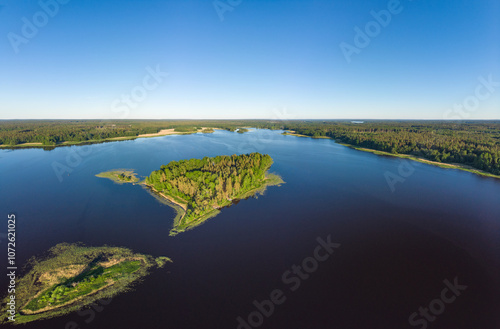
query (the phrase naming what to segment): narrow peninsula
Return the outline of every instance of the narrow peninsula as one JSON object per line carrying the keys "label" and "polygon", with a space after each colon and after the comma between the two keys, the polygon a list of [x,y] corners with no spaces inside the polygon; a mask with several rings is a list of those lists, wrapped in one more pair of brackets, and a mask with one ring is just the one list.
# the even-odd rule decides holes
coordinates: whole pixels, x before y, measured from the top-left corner
{"label": "narrow peninsula", "polygon": [[149,270],[155,267],[163,267],[170,259],[166,257],[153,258],[152,256],[134,253],[130,249],[114,247],[85,247],[79,244],[69,244],[63,243],[57,245],[49,250],[48,256],[41,259],[32,258],[29,263],[31,270],[21,278],[17,280],[15,308],[8,304],[10,300],[7,296],[2,302],[2,312],[0,316],[0,323],[21,324],[38,320],[59,316],[79,310],[103,298],[109,298],[130,289],[132,285],[148,274]]}

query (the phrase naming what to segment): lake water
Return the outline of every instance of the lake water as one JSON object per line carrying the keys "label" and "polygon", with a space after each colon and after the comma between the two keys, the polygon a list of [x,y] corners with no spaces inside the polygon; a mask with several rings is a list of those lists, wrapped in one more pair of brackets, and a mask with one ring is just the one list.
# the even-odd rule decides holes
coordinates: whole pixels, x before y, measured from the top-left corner
{"label": "lake water", "polygon": [[[480,177],[469,173],[410,162],[405,164],[399,159],[374,155],[344,147],[331,140],[283,136],[280,131],[252,130],[244,135],[220,130],[214,133],[150,138],[85,146],[65,147],[47,151],[37,149],[0,151],[0,206],[3,218],[0,233],[6,233],[8,212],[17,213],[17,262],[21,263],[61,242],[82,242],[91,246],[111,245],[128,247],[137,252],[171,257],[174,262],[151,274],[131,292],[116,297],[92,316],[74,314],[27,325],[25,328],[129,328],[238,328],[238,316],[261,328],[385,328],[433,328],[468,328],[487,329],[500,328],[500,180]],[[133,168],[142,177],[173,160],[251,152],[268,153],[275,161],[270,171],[280,174],[286,183],[280,187],[270,187],[264,195],[239,202],[199,227],[173,237],[168,236],[175,213],[139,186],[115,184],[109,180],[95,177],[96,173],[117,168]],[[326,239],[341,245],[324,261],[316,263],[312,259],[320,239]],[[263,302],[276,289],[282,291],[281,304],[265,309],[269,316],[259,316],[254,301]],[[414,325],[409,324],[409,315],[430,304],[436,315],[429,314],[429,319],[417,314]],[[449,288],[441,299],[446,280],[463,286],[455,296]],[[2,235],[0,265],[6,269],[6,241]],[[305,265],[310,273],[291,274],[293,265]],[[54,165],[72,172],[57,176]],[[397,180],[391,188],[386,179],[388,175]],[[6,275],[1,275],[0,286],[7,287]]]}

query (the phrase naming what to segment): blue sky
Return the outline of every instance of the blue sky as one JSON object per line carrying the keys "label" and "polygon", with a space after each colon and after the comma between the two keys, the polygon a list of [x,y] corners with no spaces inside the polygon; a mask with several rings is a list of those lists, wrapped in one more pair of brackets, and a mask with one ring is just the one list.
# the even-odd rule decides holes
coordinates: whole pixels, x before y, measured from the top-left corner
{"label": "blue sky", "polygon": [[[289,119],[311,118],[344,119],[500,119],[500,35],[500,3],[495,0],[426,1],[422,0],[360,1],[310,1],[206,0],[158,1],[50,0],[38,1],[0,0],[0,119],[53,118],[149,118],[158,119],[181,118],[250,118]],[[390,22],[376,23],[371,11],[391,14]],[[368,36],[356,47],[356,27]],[[349,55],[344,54],[345,44],[358,49]]]}

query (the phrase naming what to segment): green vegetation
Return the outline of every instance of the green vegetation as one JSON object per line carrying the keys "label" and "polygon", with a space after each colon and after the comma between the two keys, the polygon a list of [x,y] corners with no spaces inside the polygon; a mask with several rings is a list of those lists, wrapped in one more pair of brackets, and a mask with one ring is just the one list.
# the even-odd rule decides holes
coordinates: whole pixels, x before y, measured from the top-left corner
{"label": "green vegetation", "polygon": [[359,151],[372,153],[378,155],[396,157],[436,166],[441,168],[448,169],[456,169],[473,173],[482,176],[496,178],[500,178],[500,176],[489,173],[481,170],[475,169],[473,167],[462,164],[451,164],[439,162],[430,161],[423,158],[405,154],[394,154],[387,152],[364,148],[358,147],[352,145],[346,144],[340,144]]}
{"label": "green vegetation", "polygon": [[192,133],[193,133],[197,132],[198,128],[194,127],[186,126],[179,126],[174,129],[175,132]]}
{"label": "green vegetation", "polygon": [[310,121],[290,124],[287,128],[298,134],[316,138],[329,137],[343,143],[363,148],[381,151],[395,155],[404,154],[446,164],[461,164],[456,169],[463,169],[474,172],[484,171],[494,175],[500,175],[500,122],[468,122],[460,124],[456,122],[408,121],[377,121],[360,124],[345,122],[318,122]]}
{"label": "green vegetation", "polygon": [[267,186],[284,183],[279,176],[267,173],[273,162],[270,156],[257,153],[243,155],[221,156],[209,158],[174,161],[161,167],[161,169],[153,172],[146,179],[145,183],[165,198],[178,205],[177,209],[179,214],[174,222],[174,227],[170,234],[174,235],[199,225],[209,218],[216,216],[221,208],[229,205],[236,199],[242,199],[263,192]]}
{"label": "green vegetation", "polygon": [[35,311],[49,307],[56,307],[60,305],[65,304],[81,296],[87,295],[102,288],[120,279],[125,275],[133,273],[141,268],[141,261],[138,260],[134,261],[123,261],[118,264],[105,268],[100,265],[93,265],[77,276],[55,285],[30,301],[25,307],[26,310]]}
{"label": "green vegetation", "polygon": [[[76,244],[59,244],[49,250],[48,256],[40,259],[32,258],[29,263],[30,271],[17,281],[16,294],[17,311],[15,325],[42,319],[63,315],[80,309],[102,298],[109,298],[130,289],[132,285],[148,274],[149,269],[156,267],[162,267],[170,260],[166,257],[154,258],[148,255],[136,254],[127,248],[109,247],[86,247]],[[0,316],[0,323],[8,323],[6,308],[7,297],[2,300],[2,308]]]}
{"label": "green vegetation", "polygon": [[155,260],[156,263],[159,268],[163,268],[166,264],[166,263],[171,262],[170,258],[162,256],[158,257]]}
{"label": "green vegetation", "polygon": [[254,120],[249,121],[243,120],[0,120],[0,147],[8,148],[31,147],[42,147],[49,149],[58,146],[65,146],[79,144],[87,144],[139,138],[139,135],[157,133],[164,129],[172,129],[179,133],[194,133],[202,127],[207,128],[201,131],[206,133],[213,132],[213,128],[218,128],[233,131],[242,126],[258,126],[265,122]]}
{"label": "green vegetation", "polygon": [[0,122],[0,143],[7,145],[17,145],[23,143],[41,143],[42,145],[49,146],[61,145],[65,142],[97,142],[112,138],[123,137],[136,137],[140,134],[157,133],[164,125],[156,126],[153,122],[146,124],[142,124],[142,122],[120,121],[115,122],[103,120],[104,121],[84,120],[59,120],[55,121],[49,120],[10,120]]}
{"label": "green vegetation", "polygon": [[135,183],[139,182],[139,178],[136,177],[136,175],[133,170],[127,169],[118,169],[114,170],[100,173],[96,175],[96,177],[107,178],[115,182],[120,184],[127,183]]}
{"label": "green vegetation", "polygon": [[202,132],[209,132],[216,128],[231,131],[245,132],[245,127],[250,127],[293,131],[295,135],[317,138],[332,138],[342,143],[357,147],[385,152],[395,155],[406,155],[446,164],[458,164],[457,168],[479,172],[483,171],[495,175],[500,175],[500,121],[385,121],[365,120],[364,122],[305,120],[284,121],[274,120],[55,120],[0,120],[0,147],[6,148],[27,147],[43,147],[47,149],[75,144],[86,144],[137,138],[143,134],[156,133],[163,129],[174,129],[179,133],[193,133],[197,128],[206,127]]}
{"label": "green vegetation", "polygon": [[249,131],[248,129],[244,128],[238,128],[237,132],[241,134],[242,134]]}

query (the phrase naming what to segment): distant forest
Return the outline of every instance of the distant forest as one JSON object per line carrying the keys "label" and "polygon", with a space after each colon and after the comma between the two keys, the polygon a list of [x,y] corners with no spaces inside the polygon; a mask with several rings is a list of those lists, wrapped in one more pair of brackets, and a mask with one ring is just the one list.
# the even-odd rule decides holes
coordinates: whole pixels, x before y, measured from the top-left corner
{"label": "distant forest", "polygon": [[[56,146],[64,142],[83,142],[87,141],[94,142],[103,141],[109,138],[124,137],[135,137],[141,134],[157,133],[162,129],[170,129],[174,128],[179,132],[192,132],[195,127],[215,127],[225,129],[231,131],[235,131],[238,126],[241,126],[242,122],[224,121],[220,120],[216,121],[168,120],[170,121],[142,120],[6,120],[0,122],[0,145],[8,145],[13,146],[25,143],[41,143],[45,146]],[[257,121],[250,121],[245,124],[255,123]]]}
{"label": "distant forest", "polygon": [[140,134],[155,133],[163,129],[175,128],[179,132],[183,131],[187,132],[196,127],[222,128],[232,132],[241,127],[248,127],[292,130],[299,134],[317,138],[322,137],[329,137],[346,144],[398,154],[410,154],[438,162],[463,164],[495,174],[500,176],[500,121],[382,121],[370,120],[359,124],[348,121],[296,120],[291,121],[269,120],[69,120],[8,120],[0,122],[0,143],[4,146],[14,146],[24,143],[41,143],[45,146],[57,146],[64,142],[97,142],[116,137],[134,137]]}
{"label": "distant forest", "polygon": [[300,134],[313,137],[330,137],[340,142],[361,147],[397,154],[410,154],[438,162],[463,164],[498,175],[500,175],[500,122],[468,122],[464,123],[442,122],[374,121],[360,124],[340,122],[321,123],[307,122],[290,124],[289,128]]}

